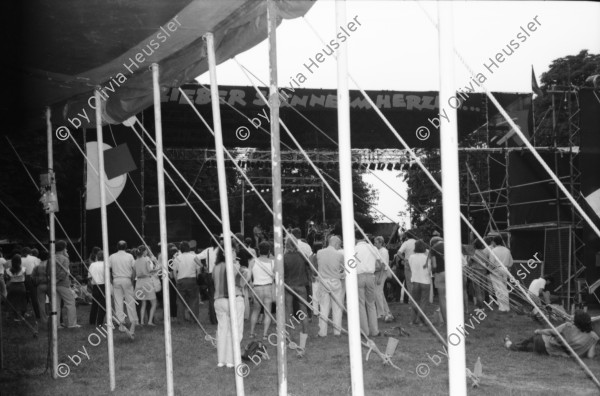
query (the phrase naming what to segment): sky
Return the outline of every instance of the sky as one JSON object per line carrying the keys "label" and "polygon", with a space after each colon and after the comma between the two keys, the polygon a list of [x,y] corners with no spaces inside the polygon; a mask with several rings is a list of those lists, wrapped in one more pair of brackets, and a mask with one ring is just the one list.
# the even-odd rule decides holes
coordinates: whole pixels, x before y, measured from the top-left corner
{"label": "sky", "polygon": [[[531,92],[531,66],[539,79],[554,59],[579,53],[584,48],[593,53],[600,53],[600,3],[586,2],[470,1],[466,2],[454,2],[454,47],[475,73],[483,72],[487,78],[485,86],[494,92]],[[377,90],[422,91],[439,89],[438,37],[436,28],[429,18],[437,22],[437,6],[435,2],[410,1],[361,1],[349,0],[347,4],[347,20],[355,19],[360,23],[348,38],[349,72],[363,89]],[[335,2],[331,0],[319,0],[303,18],[283,21],[277,31],[278,75],[280,86],[289,86],[291,79],[302,73],[306,78],[299,88],[336,88],[336,61],[331,55],[310,73],[304,65],[325,47],[306,22],[308,22],[326,43],[335,38],[338,27],[335,22]],[[264,42],[237,56],[237,60],[264,81],[268,81],[268,44]],[[398,195],[370,176],[365,179],[378,190],[380,197],[377,208],[396,221],[402,221],[397,212],[406,209]],[[252,85],[234,61],[230,60],[217,67],[219,85]],[[489,72],[484,66],[512,41],[521,45]],[[470,82],[470,74],[460,61],[455,57],[454,80],[456,87],[462,87]],[[396,188],[399,194],[405,196],[406,188],[393,171],[378,171],[377,175]],[[516,36],[531,23],[535,31],[529,30],[524,41]],[[198,79],[202,83],[209,83],[207,72]],[[351,90],[357,88],[350,83]]]}

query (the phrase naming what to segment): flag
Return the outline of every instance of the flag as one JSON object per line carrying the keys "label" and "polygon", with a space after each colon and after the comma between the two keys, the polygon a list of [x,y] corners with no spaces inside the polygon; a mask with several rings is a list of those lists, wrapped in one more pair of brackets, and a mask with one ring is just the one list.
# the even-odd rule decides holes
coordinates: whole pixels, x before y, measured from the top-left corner
{"label": "flag", "polygon": [[534,70],[533,66],[533,64],[531,68],[532,74],[532,82],[531,80],[532,89],[533,93],[541,97],[543,96],[543,93],[538,84],[537,81]]}
{"label": "flag", "polygon": [[126,143],[124,143],[104,151],[105,167],[105,171],[108,181],[119,176],[136,170],[137,168],[132,156]]}

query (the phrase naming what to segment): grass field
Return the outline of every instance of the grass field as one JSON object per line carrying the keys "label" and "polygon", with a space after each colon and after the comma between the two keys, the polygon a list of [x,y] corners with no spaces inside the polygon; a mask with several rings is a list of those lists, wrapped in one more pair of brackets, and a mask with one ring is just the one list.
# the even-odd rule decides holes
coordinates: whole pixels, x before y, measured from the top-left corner
{"label": "grass field", "polygon": [[[452,337],[452,342],[466,342],[467,366],[472,369],[477,357],[481,358],[484,374],[479,388],[468,390],[470,395],[599,395],[600,391],[573,359],[538,356],[532,353],[510,352],[502,346],[502,337],[509,333],[514,341],[527,336],[539,325],[527,316],[501,314],[486,308],[485,315],[472,315],[483,319],[473,323],[465,340],[462,336]],[[84,324],[80,329],[59,329],[59,362],[69,365],[70,375],[53,381],[49,373],[44,374],[47,350],[47,331],[42,328],[36,340],[25,326],[3,320],[4,369],[0,376],[0,395],[104,395],[109,393],[108,367],[106,341],[95,328]],[[409,310],[407,305],[394,303],[389,306],[398,320],[393,323],[379,323],[382,331],[400,325],[410,332],[410,337],[401,337],[393,361],[403,370],[399,371],[381,364],[381,359],[372,353],[369,361],[363,361],[365,391],[366,395],[448,395],[448,368],[442,345],[429,330],[408,325]],[[310,322],[306,356],[302,359],[297,358],[294,351],[288,350],[288,390],[290,395],[350,395],[350,374],[347,336],[317,338],[317,319]],[[230,369],[216,367],[216,349],[204,339],[204,334],[196,325],[175,323],[172,329],[172,336],[175,394],[180,395],[235,395],[235,372]],[[163,326],[153,327],[139,327],[134,342],[122,333],[115,331],[116,395],[166,395]],[[277,395],[276,348],[267,344],[270,360],[263,359],[257,366],[250,361],[250,374],[244,379],[246,395]],[[210,333],[215,336],[216,326],[210,325],[207,319],[207,305],[202,305],[200,319]],[[600,358],[584,359],[593,373],[600,376]],[[78,306],[79,324],[87,323],[89,306]],[[380,349],[385,352],[386,337],[374,338]],[[248,343],[248,320],[246,323],[242,347]],[[263,327],[258,325],[257,332],[261,333]],[[77,364],[76,353],[82,358]]]}

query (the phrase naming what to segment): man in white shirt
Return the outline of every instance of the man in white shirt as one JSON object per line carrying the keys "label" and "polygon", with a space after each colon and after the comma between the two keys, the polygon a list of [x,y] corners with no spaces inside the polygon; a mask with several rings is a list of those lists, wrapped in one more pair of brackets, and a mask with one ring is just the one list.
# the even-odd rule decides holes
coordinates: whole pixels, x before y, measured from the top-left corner
{"label": "man in white shirt", "polygon": [[181,297],[178,296],[178,307],[177,311],[179,320],[192,321],[188,308],[185,306],[184,301],[194,315],[198,315],[199,311],[199,288],[197,284],[197,276],[200,272],[200,267],[195,261],[196,255],[190,249],[188,242],[184,241],[180,244],[181,254],[174,258],[173,265],[173,275],[176,281],[176,286]]}
{"label": "man in white shirt", "polygon": [[513,259],[510,250],[504,246],[504,241],[500,235],[495,235],[493,241],[495,246],[490,253],[490,261],[495,268],[491,273],[490,277],[495,293],[499,307],[499,312],[510,312],[509,299],[509,294],[507,286],[508,276],[507,270],[511,268],[513,264]]}
{"label": "man in white shirt", "polygon": [[194,260],[197,265],[204,269],[205,273],[209,275],[204,277],[208,288],[209,306],[209,319],[212,325],[218,323],[214,306],[214,282],[212,274],[216,261],[217,252],[219,251],[218,245],[214,237],[211,241],[211,246],[198,254]]}
{"label": "man in white shirt", "polygon": [[378,331],[377,312],[375,302],[376,295],[375,290],[375,272],[381,265],[376,248],[367,243],[361,232],[357,230],[355,234],[356,245],[355,250],[356,266],[359,300],[359,309],[361,330],[368,336],[378,336],[382,334]]}
{"label": "man in white shirt", "polygon": [[27,304],[31,303],[34,313],[37,319],[40,320],[40,313],[39,308],[37,302],[37,297],[36,288],[33,284],[32,278],[31,276],[34,269],[36,267],[40,264],[40,260],[32,254],[32,249],[25,247],[22,251],[22,266],[25,270],[26,279],[25,280]]}
{"label": "man in white shirt", "polygon": [[406,240],[403,242],[396,255],[397,258],[403,262],[404,266],[405,287],[408,293],[412,293],[412,285],[411,280],[412,276],[409,263],[408,261],[410,257],[414,252],[416,240],[414,236],[412,231],[408,230],[405,234]]}
{"label": "man in white shirt", "polygon": [[[547,305],[557,301],[559,297],[555,296],[551,296],[549,291],[546,290],[553,281],[554,280],[552,276],[547,274],[542,277],[533,280],[529,286],[528,290],[534,301],[538,304],[543,303]],[[532,311],[535,315],[538,311],[535,307]]]}
{"label": "man in white shirt", "polygon": [[384,291],[385,282],[390,271],[389,264],[389,252],[384,246],[384,238],[381,236],[377,236],[374,241],[374,245],[377,249],[382,263],[381,269],[375,272],[376,292],[376,306],[378,318],[382,318],[387,321],[392,320],[393,319],[387,302],[385,298]]}
{"label": "man in white shirt", "polygon": [[[318,303],[321,309],[321,316],[328,317],[331,308],[334,327],[333,332],[335,336],[341,336],[341,330],[344,299],[345,290],[343,281],[344,275],[344,258],[343,253],[340,253],[341,241],[339,237],[332,235],[329,239],[329,246],[318,251],[316,255],[317,268],[323,281],[330,293],[323,287],[319,287],[318,299]],[[326,337],[328,325],[326,320],[320,317],[318,337]]]}
{"label": "man in white shirt", "polygon": [[[112,270],[113,284],[113,291],[115,303],[115,309],[120,331],[125,331],[124,324],[125,319],[128,315],[131,325],[129,331],[130,337],[134,335],[135,329],[138,322],[138,316],[136,310],[136,304],[138,304],[134,297],[133,279],[135,278],[134,263],[135,261],[132,255],[126,252],[127,244],[125,241],[119,241],[117,245],[117,252],[109,256],[109,266]],[[123,305],[124,301],[127,309],[127,315],[124,314]]]}

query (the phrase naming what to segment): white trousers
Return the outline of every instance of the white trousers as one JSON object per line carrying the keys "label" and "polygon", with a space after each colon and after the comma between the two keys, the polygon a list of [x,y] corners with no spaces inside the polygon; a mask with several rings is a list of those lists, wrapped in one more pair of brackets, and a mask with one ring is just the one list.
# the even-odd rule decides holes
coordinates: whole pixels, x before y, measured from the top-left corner
{"label": "white trousers", "polygon": [[[233,341],[231,329],[231,323],[229,305],[228,299],[224,298],[218,298],[214,303],[218,323],[217,334],[217,345],[218,363],[229,365],[234,365],[233,345]],[[243,337],[244,316],[245,306],[243,297],[241,296],[236,297],[237,330],[239,339],[241,341]]]}

